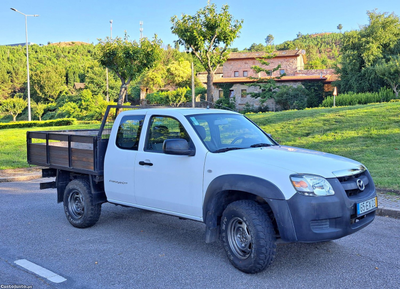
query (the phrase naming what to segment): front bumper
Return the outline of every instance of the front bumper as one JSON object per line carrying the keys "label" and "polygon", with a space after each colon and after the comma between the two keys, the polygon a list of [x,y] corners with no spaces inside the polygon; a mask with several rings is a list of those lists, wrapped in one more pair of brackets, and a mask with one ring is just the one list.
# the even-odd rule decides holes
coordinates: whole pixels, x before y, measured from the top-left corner
{"label": "front bumper", "polygon": [[367,188],[363,191],[355,195],[348,195],[344,189],[342,183],[337,179],[328,179],[335,192],[335,195],[323,197],[310,197],[302,195],[298,193],[288,200],[273,200],[270,204],[273,211],[280,213],[275,215],[280,236],[283,241],[294,242],[316,242],[327,241],[337,239],[353,233],[365,227],[374,220],[376,208],[360,216],[357,216],[357,203],[372,199],[376,196],[375,186],[368,172],[363,174],[368,178],[369,182]]}

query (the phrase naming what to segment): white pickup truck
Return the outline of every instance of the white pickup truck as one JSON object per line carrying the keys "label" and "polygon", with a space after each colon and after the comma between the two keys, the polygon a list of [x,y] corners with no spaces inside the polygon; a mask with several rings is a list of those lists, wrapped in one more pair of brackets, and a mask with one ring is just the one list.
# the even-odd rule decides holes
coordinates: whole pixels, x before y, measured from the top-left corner
{"label": "white pickup truck", "polygon": [[250,120],[240,114],[223,110],[205,109],[140,109],[123,111],[116,117],[111,129],[107,129],[107,120],[111,120],[111,111],[119,108],[109,106],[100,130],[27,132],[28,163],[49,167],[42,172],[45,177],[56,176],[55,182],[41,183],[41,188],[57,188],[57,202],[63,202],[66,217],[73,226],[80,228],[90,227],[98,221],[101,211],[101,204],[105,202],[159,212],[205,223],[205,241],[210,243],[221,239],[228,257],[233,266],[246,273],[258,273],[271,264],[275,255],[277,239],[287,242],[319,242],[337,239],[362,229],[374,220],[377,202],[374,183],[367,169],[359,162],[331,154],[280,145]]}

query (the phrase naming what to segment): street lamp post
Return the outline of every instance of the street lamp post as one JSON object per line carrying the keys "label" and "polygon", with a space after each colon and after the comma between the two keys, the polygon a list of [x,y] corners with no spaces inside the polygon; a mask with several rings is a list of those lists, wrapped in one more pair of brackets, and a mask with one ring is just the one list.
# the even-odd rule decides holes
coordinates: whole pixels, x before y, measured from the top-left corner
{"label": "street lamp post", "polygon": [[31,111],[30,92],[30,85],[29,66],[29,59],[28,40],[27,19],[28,16],[34,17],[36,17],[40,16],[36,14],[34,15],[28,15],[21,12],[14,8],[9,8],[12,10],[21,14],[25,16],[25,23],[26,41],[26,48],[27,66],[27,86],[28,104],[28,121],[31,121]]}
{"label": "street lamp post", "polygon": [[[194,76],[194,66],[193,57],[192,55],[191,66],[191,82],[192,98],[192,107],[195,108],[195,101],[196,103],[195,97],[195,93]],[[185,51],[186,53],[190,53],[190,52],[189,48],[186,48]]]}
{"label": "street lamp post", "polygon": [[[108,69],[106,66],[106,88],[107,90],[106,101],[109,102],[109,82],[108,73]],[[110,20],[110,40],[112,40],[112,26],[113,20]]]}

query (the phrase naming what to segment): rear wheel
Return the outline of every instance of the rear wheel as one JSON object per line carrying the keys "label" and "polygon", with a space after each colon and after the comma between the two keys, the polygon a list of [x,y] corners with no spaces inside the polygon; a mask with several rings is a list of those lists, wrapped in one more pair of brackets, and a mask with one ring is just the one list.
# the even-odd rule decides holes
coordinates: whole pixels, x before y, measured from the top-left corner
{"label": "rear wheel", "polygon": [[243,200],[230,203],[223,213],[221,225],[221,234],[224,248],[231,263],[238,269],[246,273],[257,273],[263,270],[271,264],[275,256],[276,250],[276,240],[272,222],[265,211],[254,201],[246,200]]}
{"label": "rear wheel", "polygon": [[93,196],[89,185],[87,181],[82,179],[77,179],[71,181],[67,186],[65,190],[63,202],[64,207],[64,211],[68,220],[74,227],[81,228],[85,228],[93,226],[99,219],[101,212],[101,204],[95,204],[93,200]]}

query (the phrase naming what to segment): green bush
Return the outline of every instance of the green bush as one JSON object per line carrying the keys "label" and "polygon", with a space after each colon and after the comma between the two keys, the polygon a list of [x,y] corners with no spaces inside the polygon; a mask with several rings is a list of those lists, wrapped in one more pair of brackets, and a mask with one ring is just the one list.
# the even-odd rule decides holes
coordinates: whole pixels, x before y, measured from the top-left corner
{"label": "green bush", "polygon": [[[350,92],[345,94],[341,94],[336,96],[335,103],[336,106],[349,106],[353,105],[364,104],[384,102],[388,102],[393,99],[395,99],[395,94],[391,89],[385,88],[381,88],[379,92],[356,93]],[[321,105],[323,107],[333,107],[333,96],[329,96],[323,101]]]}
{"label": "green bush", "polygon": [[176,90],[172,91],[155,92],[147,95],[146,98],[149,104],[153,104],[169,106],[178,107],[183,103],[188,102],[191,100],[191,95],[189,96],[188,92],[188,88],[177,88]]}
{"label": "green bush", "polygon": [[77,124],[77,123],[76,119],[72,118],[66,118],[62,119],[53,120],[45,121],[26,121],[7,123],[0,123],[0,129],[16,128],[37,127],[58,126],[62,126],[73,125]]}
{"label": "green bush", "polygon": [[219,98],[215,103],[215,104],[214,108],[219,109],[232,110],[236,110],[236,106],[234,98],[226,97],[221,97],[223,98]]}

